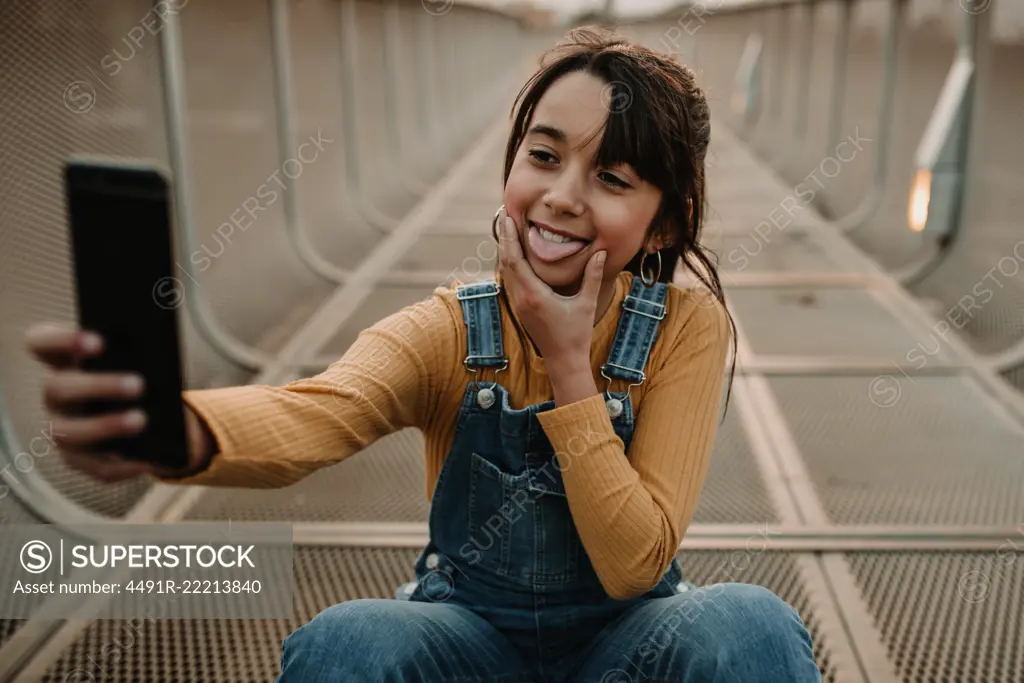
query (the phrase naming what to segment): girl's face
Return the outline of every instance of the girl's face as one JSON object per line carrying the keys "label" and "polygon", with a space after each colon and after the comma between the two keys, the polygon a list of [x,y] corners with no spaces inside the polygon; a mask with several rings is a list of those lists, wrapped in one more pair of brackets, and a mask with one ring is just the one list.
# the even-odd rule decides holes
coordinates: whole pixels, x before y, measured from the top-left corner
{"label": "girl's face", "polygon": [[[560,294],[570,296],[578,292],[586,265],[596,251],[607,251],[603,281],[610,285],[642,247],[662,248],[657,238],[644,245],[644,236],[658,210],[662,195],[658,188],[642,180],[629,165],[601,168],[594,166],[611,100],[607,82],[584,72],[571,72],[553,83],[538,102],[526,134],[516,154],[504,191],[506,211],[516,222],[525,257],[539,278]],[[541,228],[573,239],[560,244],[545,239]]]}

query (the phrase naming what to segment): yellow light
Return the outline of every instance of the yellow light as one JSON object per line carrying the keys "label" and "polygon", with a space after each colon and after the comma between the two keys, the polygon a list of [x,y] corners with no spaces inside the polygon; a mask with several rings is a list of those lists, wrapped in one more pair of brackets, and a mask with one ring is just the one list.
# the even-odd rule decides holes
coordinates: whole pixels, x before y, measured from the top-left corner
{"label": "yellow light", "polygon": [[910,200],[908,210],[908,224],[910,229],[915,232],[920,232],[924,230],[927,220],[930,200],[931,178],[931,172],[926,169],[919,169],[916,173],[910,195]]}

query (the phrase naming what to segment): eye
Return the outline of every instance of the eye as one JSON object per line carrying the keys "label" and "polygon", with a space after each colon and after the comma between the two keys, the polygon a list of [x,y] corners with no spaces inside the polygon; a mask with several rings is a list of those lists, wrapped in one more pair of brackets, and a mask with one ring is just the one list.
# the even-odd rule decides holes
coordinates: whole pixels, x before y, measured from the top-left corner
{"label": "eye", "polygon": [[528,154],[532,158],[542,164],[554,163],[558,159],[552,154],[543,150],[530,150]]}
{"label": "eye", "polygon": [[598,175],[605,182],[610,185],[621,188],[628,188],[632,186],[628,183],[612,173],[608,172],[603,172]]}

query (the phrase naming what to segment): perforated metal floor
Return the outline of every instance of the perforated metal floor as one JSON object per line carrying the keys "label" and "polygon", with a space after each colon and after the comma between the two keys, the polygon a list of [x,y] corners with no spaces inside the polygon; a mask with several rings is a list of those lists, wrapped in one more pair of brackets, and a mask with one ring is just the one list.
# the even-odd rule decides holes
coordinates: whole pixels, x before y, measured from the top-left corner
{"label": "perforated metal floor", "polygon": [[0,619],[0,647],[2,647],[13,634],[24,624],[24,620]]}
{"label": "perforated metal floor", "polygon": [[1018,683],[1024,680],[1024,529],[1023,525],[1019,537],[1007,539],[1005,550],[995,553],[852,553],[848,558],[859,586],[882,633],[891,659],[904,682],[955,683],[981,681],[988,683]]}
{"label": "perforated metal floor", "polygon": [[862,289],[815,287],[728,287],[729,302],[734,306],[753,351],[757,354],[811,357],[821,355],[892,360],[894,372],[899,373],[899,365],[911,372],[926,365],[943,365],[951,362],[952,356],[944,339],[939,333],[923,336],[912,331],[889,311],[868,291]]}
{"label": "perforated metal floor", "polygon": [[[282,640],[292,631],[332,604],[358,598],[392,598],[396,587],[414,577],[413,568],[418,549],[298,547],[294,556],[295,576],[294,611],[292,619],[256,621],[221,620],[201,621],[96,621],[86,630],[42,678],[43,683],[90,680],[88,675],[110,683],[149,681],[205,682],[210,681],[240,683],[272,681],[278,672]],[[740,565],[730,553],[709,551],[680,554],[679,560],[688,579],[700,585],[736,580],[768,587],[800,611],[812,635],[816,657],[825,682],[837,681],[837,672],[831,660],[830,643],[820,629],[815,606],[802,585],[791,555],[767,552],[748,554]]]}
{"label": "perforated metal floor", "polygon": [[1024,520],[1024,431],[995,415],[990,404],[966,377],[894,376],[813,377],[771,377],[768,382],[830,520],[836,524],[1015,525]]}
{"label": "perforated metal floor", "polygon": [[737,272],[761,273],[770,272],[821,273],[837,273],[856,272],[828,254],[826,247],[813,238],[809,233],[797,230],[784,230],[771,229],[767,232],[756,232],[759,223],[752,226],[748,234],[723,233],[709,238],[707,248],[718,256],[724,282],[728,284],[730,274]]}

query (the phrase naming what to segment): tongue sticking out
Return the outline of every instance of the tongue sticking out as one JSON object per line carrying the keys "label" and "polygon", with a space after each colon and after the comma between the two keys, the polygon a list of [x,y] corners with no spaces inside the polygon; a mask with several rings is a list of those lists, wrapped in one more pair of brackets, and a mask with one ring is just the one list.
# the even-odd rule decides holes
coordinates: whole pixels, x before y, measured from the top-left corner
{"label": "tongue sticking out", "polygon": [[585,247],[588,243],[577,240],[560,243],[551,242],[544,239],[535,226],[530,225],[528,232],[528,239],[530,247],[541,260],[548,262],[560,260],[577,253]]}

